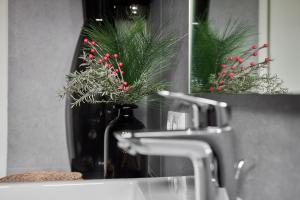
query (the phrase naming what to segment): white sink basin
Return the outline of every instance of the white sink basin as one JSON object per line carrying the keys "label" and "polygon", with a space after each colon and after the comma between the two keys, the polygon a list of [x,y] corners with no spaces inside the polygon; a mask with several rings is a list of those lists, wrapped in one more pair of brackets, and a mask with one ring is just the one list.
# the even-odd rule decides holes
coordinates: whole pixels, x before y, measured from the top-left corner
{"label": "white sink basin", "polygon": [[52,182],[30,183],[22,183],[0,184],[0,200],[19,200],[23,199],[34,200],[106,200],[194,200],[193,178],[189,177],[169,177],[167,178],[155,178],[133,179],[94,180],[73,181],[63,182]]}

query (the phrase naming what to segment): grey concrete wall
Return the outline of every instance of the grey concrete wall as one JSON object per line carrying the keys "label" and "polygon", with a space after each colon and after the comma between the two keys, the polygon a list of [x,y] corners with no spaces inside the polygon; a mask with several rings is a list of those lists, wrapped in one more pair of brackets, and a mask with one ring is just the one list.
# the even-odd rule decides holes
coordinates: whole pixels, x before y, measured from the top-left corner
{"label": "grey concrete wall", "polygon": [[170,68],[170,70],[163,78],[170,81],[171,84],[170,89],[171,91],[184,92],[188,92],[188,82],[189,84],[188,75],[188,59],[189,55],[188,40],[188,32],[189,2],[188,0],[161,0],[162,4],[162,26],[168,27],[168,31],[172,33],[173,32],[177,34],[179,39],[179,49],[178,54]]}
{"label": "grey concrete wall", "polygon": [[232,106],[233,113],[231,123],[236,135],[238,148],[237,152],[241,157],[255,162],[255,168],[247,174],[241,186],[241,197],[246,200],[253,200],[270,199],[274,200],[291,199],[299,199],[299,187],[297,186],[300,182],[300,150],[299,146],[300,140],[300,96],[298,95],[208,95],[201,95],[201,96],[227,102]]}
{"label": "grey concrete wall", "polygon": [[[188,54],[189,56],[188,47],[188,11],[189,0],[153,0],[151,4],[150,15],[150,22],[152,27],[157,28],[162,27],[165,32],[170,33],[175,33],[179,39],[178,44],[178,54],[170,66],[170,70],[166,73],[162,74],[160,78],[169,82],[171,87],[167,88],[172,91],[183,92],[188,93]],[[183,167],[176,161],[181,161],[181,159],[168,157],[151,157],[151,168],[153,173],[157,175],[159,174],[162,175],[167,176],[173,171],[177,172],[179,170],[176,166]],[[168,106],[162,104],[159,111],[149,105],[148,112],[148,128],[153,129],[162,129],[166,128],[166,124],[164,122],[166,121],[167,115]],[[177,165],[172,165],[175,163]]]}
{"label": "grey concrete wall", "polygon": [[81,0],[9,0],[9,71],[8,140],[8,173],[35,170],[68,170],[69,168],[66,140],[64,112],[65,112],[64,101],[59,100],[57,93],[64,83],[65,75],[69,72],[76,43],[82,24],[82,9]]}

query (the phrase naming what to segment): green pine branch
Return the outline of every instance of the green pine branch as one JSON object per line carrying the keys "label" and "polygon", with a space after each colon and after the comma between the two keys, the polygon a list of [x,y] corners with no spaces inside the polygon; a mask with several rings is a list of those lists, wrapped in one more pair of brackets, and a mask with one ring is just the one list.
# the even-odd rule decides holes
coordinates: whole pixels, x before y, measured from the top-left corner
{"label": "green pine branch", "polygon": [[[177,50],[177,39],[174,34],[170,34],[166,33],[162,30],[150,30],[146,21],[142,18],[137,18],[130,21],[123,20],[117,21],[113,24],[107,23],[103,24],[93,23],[84,28],[83,33],[90,41],[94,41],[98,44],[94,47],[96,51],[95,56],[95,62],[90,60],[88,56],[91,46],[87,45],[83,48],[83,52],[80,58],[85,62],[81,65],[82,70],[77,71],[68,75],[67,82],[62,93],[62,97],[68,96],[72,98],[73,102],[72,106],[77,106],[83,103],[105,103],[128,104],[133,104],[147,96],[164,89],[168,84],[164,81],[157,79],[158,75],[167,70],[170,62],[175,57]],[[106,53],[112,54],[119,54],[119,59],[123,64],[122,70],[124,74],[119,73],[118,78],[110,75],[111,71],[106,68],[104,64],[97,64],[97,60]],[[120,80],[128,82],[128,89],[125,91],[118,89],[120,85]]]}

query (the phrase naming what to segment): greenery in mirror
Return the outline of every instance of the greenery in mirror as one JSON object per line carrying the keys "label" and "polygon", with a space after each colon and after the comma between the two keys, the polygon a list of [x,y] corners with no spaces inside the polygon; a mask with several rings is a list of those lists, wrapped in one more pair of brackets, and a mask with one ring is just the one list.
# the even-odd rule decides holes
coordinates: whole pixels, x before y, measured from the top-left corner
{"label": "greenery in mirror", "polygon": [[221,33],[213,30],[208,22],[199,21],[198,25],[194,27],[193,34],[192,80],[192,93],[205,92],[232,93],[250,93],[273,94],[280,94],[289,92],[283,85],[282,81],[276,74],[274,75],[270,74],[267,69],[271,58],[266,58],[261,62],[255,62],[257,56],[259,51],[265,48],[268,48],[268,43],[258,48],[257,45],[253,45],[248,49],[244,50],[243,48],[245,41],[255,34],[251,31],[251,27],[237,21],[230,20],[227,24],[225,30]]}
{"label": "greenery in mirror", "polygon": [[[63,97],[67,96],[71,97],[73,101],[72,106],[76,106],[82,103],[110,103],[122,105],[127,104],[134,104],[146,96],[151,95],[165,88],[167,84],[165,81],[157,80],[157,75],[168,69],[169,62],[176,55],[177,49],[176,43],[177,39],[173,34],[163,33],[162,29],[155,32],[150,30],[145,20],[141,18],[137,18],[129,21],[117,21],[113,24],[91,24],[83,30],[85,35],[83,52],[80,58],[84,61],[80,66],[82,70],[76,71],[67,75],[67,82],[63,89],[61,96]],[[154,99],[148,98],[148,102]]]}

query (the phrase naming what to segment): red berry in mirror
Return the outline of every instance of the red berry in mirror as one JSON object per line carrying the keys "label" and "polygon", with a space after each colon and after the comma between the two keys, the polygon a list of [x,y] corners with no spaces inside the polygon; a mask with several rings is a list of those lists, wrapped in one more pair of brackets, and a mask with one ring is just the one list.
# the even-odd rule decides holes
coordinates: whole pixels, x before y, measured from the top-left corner
{"label": "red berry in mirror", "polygon": [[220,86],[224,85],[225,81],[224,80],[220,80],[218,83],[219,87]]}
{"label": "red berry in mirror", "polygon": [[93,41],[90,43],[94,46],[97,44],[95,43],[97,42]]}
{"label": "red berry in mirror", "polygon": [[249,63],[251,67],[256,66],[256,63],[255,62],[251,62]]}
{"label": "red berry in mirror", "polygon": [[234,78],[235,74],[234,73],[230,73],[227,75],[231,78]]}
{"label": "red berry in mirror", "polygon": [[113,55],[116,60],[119,56],[118,54],[117,54],[115,54]]}
{"label": "red berry in mirror", "polygon": [[123,65],[122,61],[121,63],[120,61],[118,64],[118,67],[122,67]]}
{"label": "red berry in mirror", "polygon": [[257,47],[258,46],[254,44],[250,47],[253,49],[256,49]]}
{"label": "red berry in mirror", "polygon": [[91,53],[95,53],[97,51],[95,49],[91,49],[90,52]]}
{"label": "red berry in mirror", "polygon": [[264,63],[267,64],[272,60],[268,57],[266,57]]}

